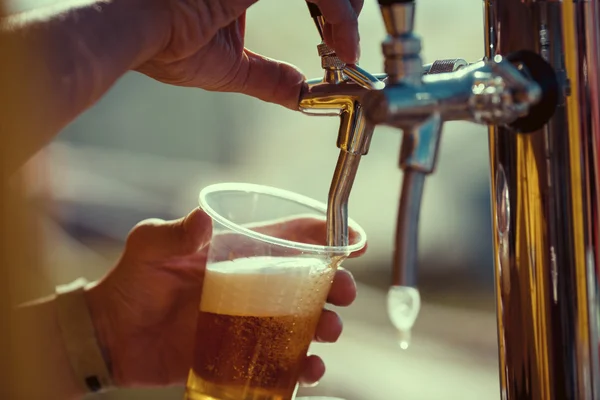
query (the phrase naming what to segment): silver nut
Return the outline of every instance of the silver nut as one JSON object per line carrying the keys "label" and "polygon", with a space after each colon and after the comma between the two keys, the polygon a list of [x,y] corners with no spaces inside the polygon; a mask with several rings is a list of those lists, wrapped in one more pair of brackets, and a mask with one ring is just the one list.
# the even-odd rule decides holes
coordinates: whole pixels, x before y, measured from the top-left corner
{"label": "silver nut", "polygon": [[341,70],[345,68],[346,64],[340,60],[337,56],[323,56],[321,59],[321,64],[323,69],[337,69]]}
{"label": "silver nut", "polygon": [[320,43],[322,44],[317,45],[317,48],[319,56],[324,57],[322,56],[335,55],[335,51],[333,50],[324,43]]}

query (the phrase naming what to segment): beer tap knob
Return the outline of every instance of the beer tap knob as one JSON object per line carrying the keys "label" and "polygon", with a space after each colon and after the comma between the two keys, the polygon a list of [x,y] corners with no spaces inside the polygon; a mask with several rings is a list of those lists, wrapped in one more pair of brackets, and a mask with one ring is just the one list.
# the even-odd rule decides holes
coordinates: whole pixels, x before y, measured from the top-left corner
{"label": "beer tap knob", "polygon": [[313,20],[318,31],[320,37],[323,42],[325,41],[325,36],[324,32],[325,22],[321,12],[319,8],[316,4],[309,1],[306,1],[311,17]]}
{"label": "beer tap knob", "polygon": [[334,50],[329,47],[325,42],[325,26],[326,22],[318,6],[314,3],[307,1],[309,12],[314,22],[322,42],[317,47],[319,56],[321,57],[321,64],[323,69],[330,72],[327,78],[332,83],[340,83],[348,79],[362,87],[369,90],[379,90],[385,87],[385,83],[356,64],[346,64],[338,58]]}

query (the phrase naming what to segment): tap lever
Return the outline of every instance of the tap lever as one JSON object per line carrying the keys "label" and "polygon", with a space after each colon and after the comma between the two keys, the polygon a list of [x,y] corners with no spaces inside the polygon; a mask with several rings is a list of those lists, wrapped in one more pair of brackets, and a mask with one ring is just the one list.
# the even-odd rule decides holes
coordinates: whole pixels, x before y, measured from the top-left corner
{"label": "tap lever", "polygon": [[387,33],[391,36],[399,36],[412,33],[414,25],[415,7],[415,0],[379,0],[379,4]]}
{"label": "tap lever", "polygon": [[[330,72],[335,71],[341,72],[349,79],[364,88],[370,90],[379,90],[385,88],[385,83],[379,80],[379,79],[357,65],[349,65],[341,61],[337,56],[334,50],[325,43],[324,32],[325,21],[318,5],[309,1],[306,1],[310,14],[315,23],[322,42],[317,47],[318,53],[321,58],[321,65],[323,69]],[[337,74],[333,74],[329,73],[328,75],[331,79],[331,83],[339,83],[345,79]]]}
{"label": "tap lever", "polygon": [[396,4],[415,3],[415,0],[378,0],[379,5],[382,6],[390,6]]}
{"label": "tap lever", "polygon": [[306,1],[310,14],[312,18],[317,18],[321,16],[322,16],[322,14],[317,4],[313,3],[309,1]]}
{"label": "tap lever", "polygon": [[385,83],[380,80],[376,77],[360,67],[357,64],[351,65],[346,64],[343,70],[344,74],[353,81],[364,88],[370,90],[380,90],[385,87]]}
{"label": "tap lever", "polygon": [[325,22],[321,12],[317,4],[313,3],[309,1],[306,1],[310,15],[314,22],[320,37],[323,42],[324,40],[324,30]]}

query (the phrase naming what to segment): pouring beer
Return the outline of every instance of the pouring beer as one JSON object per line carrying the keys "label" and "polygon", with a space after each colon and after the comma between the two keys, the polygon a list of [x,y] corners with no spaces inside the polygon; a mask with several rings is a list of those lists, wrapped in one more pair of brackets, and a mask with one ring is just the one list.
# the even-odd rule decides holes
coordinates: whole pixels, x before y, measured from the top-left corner
{"label": "pouring beer", "polygon": [[263,186],[243,184],[221,184],[207,187],[200,194],[201,207],[213,218],[213,236],[210,247],[198,315],[194,357],[186,388],[186,400],[291,400],[296,392],[298,379],[337,268],[348,255],[363,248],[366,242],[366,235],[360,226],[350,220],[349,226],[356,239],[348,246],[331,247],[293,241],[294,232],[285,232],[286,237],[271,236],[262,228],[276,220],[295,218],[311,218],[322,224],[327,209],[326,205],[290,192]]}

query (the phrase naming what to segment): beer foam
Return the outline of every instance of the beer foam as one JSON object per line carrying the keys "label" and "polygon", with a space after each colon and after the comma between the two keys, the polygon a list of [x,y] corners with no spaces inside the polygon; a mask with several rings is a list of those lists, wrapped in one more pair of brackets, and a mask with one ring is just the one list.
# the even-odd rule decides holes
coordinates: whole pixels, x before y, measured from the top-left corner
{"label": "beer foam", "polygon": [[285,257],[251,257],[216,263],[209,265],[206,270],[200,307],[200,311],[237,316],[273,316],[311,314],[320,308],[325,300],[335,271],[327,260],[317,258]]}

